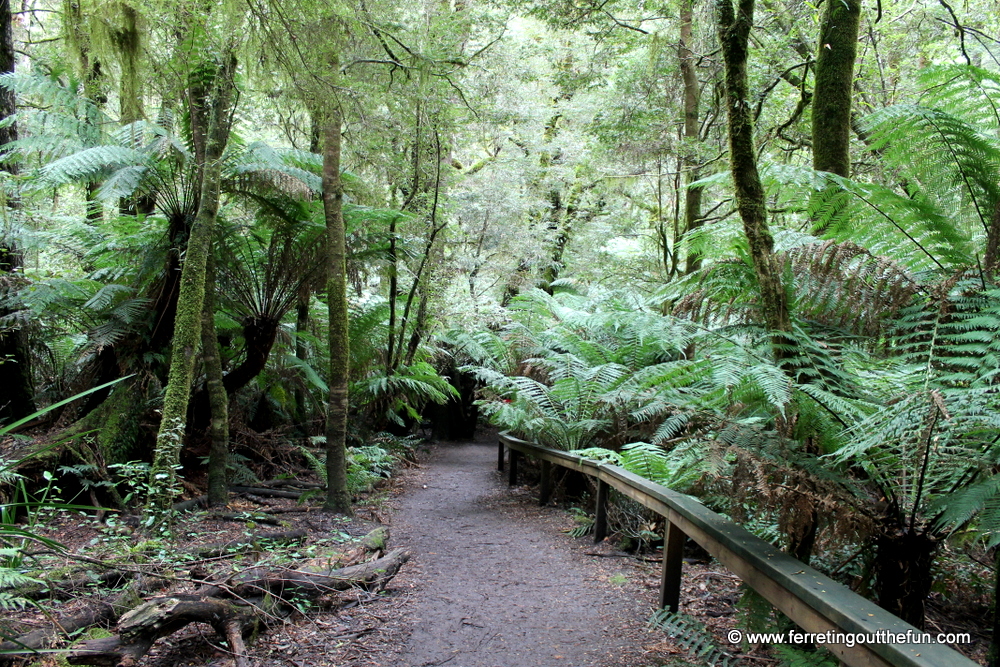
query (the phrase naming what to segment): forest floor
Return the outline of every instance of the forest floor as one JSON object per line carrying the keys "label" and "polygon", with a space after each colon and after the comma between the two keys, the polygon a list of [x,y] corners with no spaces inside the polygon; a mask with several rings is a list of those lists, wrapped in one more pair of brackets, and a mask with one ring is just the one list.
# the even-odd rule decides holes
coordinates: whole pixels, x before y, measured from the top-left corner
{"label": "forest floor", "polygon": [[[391,526],[390,548],[403,547],[413,556],[380,594],[357,591],[339,594],[326,609],[310,608],[249,641],[250,664],[254,667],[550,667],[678,667],[702,664],[660,629],[650,629],[646,624],[657,603],[660,565],[654,553],[647,557],[620,552],[608,541],[595,545],[590,537],[574,538],[567,533],[578,524],[564,507],[538,507],[536,491],[528,486],[509,487],[496,468],[496,438],[485,436],[472,443],[441,443],[422,450],[417,462],[402,470],[349,520],[314,509],[280,514],[282,530],[304,529],[310,534],[301,552],[363,535],[377,525]],[[725,644],[724,637],[737,618],[738,579],[716,562],[685,562],[681,610],[709,629],[717,646],[736,658],[732,663],[751,667],[777,664],[774,656],[760,649],[742,655],[740,647]],[[195,623],[157,642],[140,664],[150,667],[227,667],[234,662],[210,627]],[[261,528],[194,513],[182,532],[190,538],[174,549],[238,537]],[[74,550],[103,537],[97,526],[53,521],[50,534]],[[268,507],[295,510],[295,500],[268,500]],[[24,615],[25,629],[46,623],[45,617]],[[65,664],[55,655],[32,663],[37,667]],[[250,500],[231,503],[229,512],[252,509]],[[64,603],[67,612],[80,600]],[[267,559],[267,552],[251,557]]]}

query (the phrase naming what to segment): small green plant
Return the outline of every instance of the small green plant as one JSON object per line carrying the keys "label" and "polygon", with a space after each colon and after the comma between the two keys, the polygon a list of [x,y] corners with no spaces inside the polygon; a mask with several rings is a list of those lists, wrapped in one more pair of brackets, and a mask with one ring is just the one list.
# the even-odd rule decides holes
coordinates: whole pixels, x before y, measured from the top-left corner
{"label": "small green plant", "polygon": [[625,586],[628,582],[628,578],[625,574],[621,573],[617,573],[612,575],[608,578],[608,582],[613,585],[618,586]]}
{"label": "small green plant", "polygon": [[573,507],[569,509],[572,514],[575,525],[566,531],[573,538],[578,539],[592,533],[594,526],[594,518],[583,510],[577,507]]}
{"label": "small green plant", "polygon": [[654,612],[649,621],[649,626],[666,631],[673,641],[710,667],[735,667],[738,663],[738,658],[729,653],[718,648],[713,637],[702,623],[685,614],[664,609]]}
{"label": "small green plant", "polygon": [[[164,538],[169,533],[178,513],[170,508],[164,510],[152,508],[149,500],[167,492],[161,486],[165,484],[178,485],[180,464],[174,466],[174,474],[160,473],[154,478],[149,475],[150,464],[138,461],[130,461],[125,463],[108,465],[108,469],[117,477],[117,485],[123,487],[126,493],[123,498],[123,504],[133,506],[146,505],[141,527],[146,530],[158,531]],[[176,488],[168,492],[178,496],[180,489]]]}
{"label": "small green plant", "polygon": [[810,651],[782,645],[776,645],[774,649],[781,662],[781,667],[838,667],[841,663],[825,649]]}

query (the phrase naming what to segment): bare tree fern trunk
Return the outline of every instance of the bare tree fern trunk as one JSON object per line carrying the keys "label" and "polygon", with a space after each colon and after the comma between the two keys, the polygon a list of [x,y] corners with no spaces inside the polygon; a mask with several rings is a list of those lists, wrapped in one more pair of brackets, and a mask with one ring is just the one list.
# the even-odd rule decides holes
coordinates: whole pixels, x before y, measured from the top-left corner
{"label": "bare tree fern trunk", "polygon": [[989,667],[1000,667],[1000,547],[993,548],[995,562],[994,573],[994,594],[992,616],[992,637],[988,657],[988,663]]}
{"label": "bare tree fern trunk", "polygon": [[[305,337],[309,330],[310,314],[310,305],[312,294],[312,285],[308,282],[303,282],[298,291],[296,306],[295,351],[295,356],[303,362],[307,362],[309,355],[308,347],[306,343]],[[296,387],[294,395],[296,410],[296,417],[303,429],[308,412],[309,401],[306,391],[301,387]]]}
{"label": "bare tree fern trunk", "polygon": [[932,567],[939,541],[925,532],[887,523],[875,540],[875,584],[879,606],[921,630],[925,621],[925,602],[930,593],[933,582]]}
{"label": "bare tree fern trunk", "polygon": [[992,276],[1000,267],[1000,200],[998,200],[995,205],[987,235],[986,249],[983,263],[985,271]]}

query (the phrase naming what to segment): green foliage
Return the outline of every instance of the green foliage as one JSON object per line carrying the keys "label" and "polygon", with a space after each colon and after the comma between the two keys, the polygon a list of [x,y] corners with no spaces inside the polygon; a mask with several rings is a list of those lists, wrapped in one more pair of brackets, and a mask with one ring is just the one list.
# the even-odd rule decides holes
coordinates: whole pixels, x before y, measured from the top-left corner
{"label": "green foliage", "polygon": [[366,377],[351,383],[350,394],[356,405],[368,411],[377,419],[404,425],[406,419],[419,420],[421,407],[429,403],[444,404],[451,396],[457,396],[457,390],[428,363],[420,361],[408,366],[402,366],[391,374],[376,370]]}
{"label": "green foliage", "polygon": [[711,469],[711,462],[707,460],[707,448],[704,442],[693,438],[679,443],[669,450],[665,450],[662,446],[644,442],[627,443],[617,452],[599,447],[592,447],[579,450],[576,453],[587,458],[610,462],[647,479],[682,492],[688,492],[701,483],[704,477]]}
{"label": "green foliage", "polygon": [[781,662],[782,667],[837,667],[842,663],[827,651],[823,649],[811,651],[802,650],[790,646],[778,645],[773,647],[774,650]]}
{"label": "green foliage", "polygon": [[[388,433],[378,433],[368,438],[368,444],[347,448],[347,487],[351,494],[358,494],[370,491],[380,479],[391,477],[394,469],[400,459],[408,457],[411,453],[415,438],[394,436]],[[311,468],[325,484],[327,480],[325,458],[325,450],[315,450],[300,446],[299,450]],[[318,436],[311,439],[313,445],[325,445],[325,437]]]}
{"label": "green foliage", "polygon": [[713,667],[731,667],[737,664],[739,659],[735,656],[717,647],[714,638],[701,622],[683,613],[662,609],[653,613],[648,624],[657,629],[667,632],[672,640],[698,659],[703,664]]}
{"label": "green foliage", "polygon": [[[24,574],[23,569],[28,552],[33,545],[39,545],[54,551],[62,551],[65,547],[56,541],[41,535],[37,529],[38,520],[47,513],[62,510],[84,510],[92,508],[65,503],[58,499],[59,490],[55,483],[55,477],[49,470],[43,473],[45,483],[40,497],[33,497],[28,491],[24,478],[15,469],[22,462],[0,459],[0,484],[13,486],[13,497],[5,499],[0,508],[0,589],[12,588],[36,581]],[[93,388],[83,393],[47,407],[10,424],[0,425],[0,438],[12,432],[19,426],[77,399],[115,384],[121,380],[117,380]],[[13,612],[23,608],[28,601],[7,590],[0,590],[0,610]],[[57,441],[45,447],[37,449],[29,456],[39,456],[63,443]],[[22,510],[27,518],[20,526],[16,523]]]}

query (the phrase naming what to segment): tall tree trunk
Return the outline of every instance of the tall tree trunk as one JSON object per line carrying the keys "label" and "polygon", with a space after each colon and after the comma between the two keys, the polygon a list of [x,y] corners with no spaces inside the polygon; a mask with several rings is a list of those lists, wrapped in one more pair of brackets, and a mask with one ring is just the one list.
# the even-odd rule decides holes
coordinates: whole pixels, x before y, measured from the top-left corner
{"label": "tall tree trunk", "polygon": [[816,61],[812,119],[813,165],[816,170],[831,172],[846,178],[850,175],[851,102],[854,79],[854,69],[860,24],[861,0],[827,0],[820,28],[820,35]]}
{"label": "tall tree trunk", "polygon": [[229,54],[218,69],[215,79],[214,92],[202,178],[200,204],[191,231],[181,275],[168,380],[151,471],[150,483],[154,490],[148,508],[154,511],[167,509],[173,499],[177,465],[184,437],[190,392],[201,333],[202,312],[204,307],[207,266],[218,209],[221,177],[221,158],[228,142],[235,85],[234,78],[236,66],[235,57]]}
{"label": "tall tree trunk", "polygon": [[[304,281],[299,287],[296,304],[295,357],[306,363],[309,357],[309,350],[305,339],[309,330],[310,314],[310,307],[312,292],[312,286],[311,281]],[[305,420],[308,410],[308,401],[306,393],[301,387],[297,387],[294,394],[296,409],[296,416],[301,425]]]}
{"label": "tall tree trunk", "polygon": [[326,430],[327,444],[327,496],[323,508],[344,514],[351,514],[351,498],[347,489],[346,458],[346,437],[348,416],[349,340],[346,265],[346,235],[342,209],[343,189],[340,166],[342,133],[340,110],[335,108],[327,117],[324,132],[324,145],[322,178],[323,200],[327,233],[327,293],[329,320],[329,343],[330,357],[328,406]]}
{"label": "tall tree trunk", "polygon": [[986,249],[983,261],[983,266],[985,271],[992,276],[1000,269],[1000,200],[998,200],[995,206],[989,227],[987,231]]}
{"label": "tall tree trunk", "polygon": [[[417,322],[412,323],[411,335],[412,351],[415,352],[415,346],[419,344],[421,323],[419,310],[422,305],[426,309],[425,295],[427,278],[425,272],[429,270],[431,257],[434,250],[437,236],[447,225],[447,221],[438,224],[438,214],[441,189],[441,163],[442,157],[440,135],[436,125],[434,130],[435,144],[435,159],[436,169],[434,175],[429,224],[430,230],[419,265],[414,274],[398,326],[398,334],[395,346],[395,356],[391,360],[388,373],[393,374],[401,364],[409,365],[413,359],[403,352],[410,349],[404,346],[408,329],[411,324],[411,315],[415,302],[418,307]],[[398,277],[395,284],[398,291]],[[397,271],[396,266],[390,270]]]}
{"label": "tall tree trunk", "polygon": [[789,332],[791,328],[787,299],[781,280],[780,270],[773,251],[773,239],[767,224],[764,190],[759,176],[753,139],[751,113],[748,95],[747,73],[748,39],[753,22],[754,0],[738,0],[738,6],[734,8],[731,0],[717,0],[718,29],[725,63],[726,101],[728,115],[731,170],[735,189],[737,208],[740,214],[761,293],[761,304],[765,325],[775,336],[775,357],[781,358],[780,348],[784,341],[779,332]]}
{"label": "tall tree trunk", "polygon": [[[689,186],[699,178],[699,161],[695,145],[700,139],[699,117],[700,95],[700,85],[695,68],[695,58],[691,48],[693,40],[693,8],[694,0],[682,0],[680,12],[680,32],[679,57],[684,89],[684,133],[685,143],[682,161],[685,173],[685,182],[687,186],[685,193],[685,236],[702,225],[701,212],[702,188]],[[701,254],[689,251],[686,260],[685,273],[693,273],[701,268]]]}
{"label": "tall tree trunk", "polygon": [[[0,423],[18,420],[34,412],[29,356],[24,331],[17,327],[0,326],[0,385]],[[3,213],[5,219],[0,226],[0,291],[16,290],[16,275],[23,266],[23,257],[11,230],[10,217],[16,209],[16,198],[10,198]],[[13,74],[15,67],[15,57],[10,0],[0,0],[0,72]],[[15,113],[15,96],[12,90],[0,88],[0,118],[7,119]],[[17,126],[13,124],[0,127],[0,146],[17,139]],[[12,161],[0,165],[1,169],[13,175],[18,172],[18,165]],[[11,314],[6,309],[0,308],[0,317]]]}
{"label": "tall tree trunk", "polygon": [[121,68],[120,95],[120,121],[124,124],[135,122],[143,118],[145,114],[141,91],[143,83],[141,79],[140,68],[142,53],[142,35],[139,24],[140,20],[138,11],[130,5],[122,3],[118,6],[121,13],[121,22],[119,27],[111,30],[112,42],[118,54]]}
{"label": "tall tree trunk", "polygon": [[388,266],[389,278],[389,310],[387,343],[385,357],[385,371],[387,376],[393,375],[394,369],[397,309],[397,302],[399,295],[398,272],[397,227],[397,218],[393,215],[389,229]]}
{"label": "tall tree trunk", "polygon": [[202,314],[202,355],[206,376],[206,386],[209,399],[211,417],[209,430],[211,442],[207,474],[207,492],[209,505],[225,505],[228,501],[228,489],[226,477],[229,449],[228,394],[224,386],[220,350],[215,324],[215,263],[210,258],[207,270],[205,299]]}

